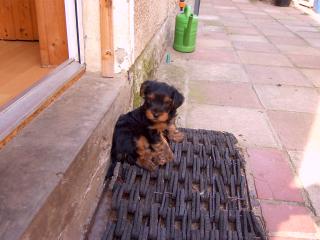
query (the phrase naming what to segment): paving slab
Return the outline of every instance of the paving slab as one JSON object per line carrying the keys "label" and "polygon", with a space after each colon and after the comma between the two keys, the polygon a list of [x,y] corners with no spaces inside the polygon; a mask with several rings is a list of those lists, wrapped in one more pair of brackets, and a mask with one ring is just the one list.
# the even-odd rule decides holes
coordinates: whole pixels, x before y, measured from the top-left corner
{"label": "paving slab", "polygon": [[310,44],[310,46],[311,46],[319,49],[320,47],[320,43],[319,39],[315,38],[307,38],[304,40]]}
{"label": "paving slab", "polygon": [[289,54],[287,55],[292,62],[294,64],[298,67],[303,68],[311,68],[320,69],[320,56],[304,55],[297,55]]}
{"label": "paving slab", "polygon": [[277,21],[275,20],[268,20],[264,19],[258,20],[259,19],[255,19],[251,20],[252,24],[256,26],[256,27],[260,29],[261,28],[271,28],[280,30],[285,28],[284,27],[284,26]]}
{"label": "paving slab", "polygon": [[203,25],[199,24],[198,32],[201,33],[211,32],[215,32],[224,33],[224,27],[220,26],[213,26]]}
{"label": "paving slab", "polygon": [[191,60],[185,64],[186,68],[188,69],[188,73],[190,80],[197,81],[202,81],[202,80],[206,81],[229,82],[249,82],[248,78],[243,68],[240,64],[218,63],[214,63],[207,61],[201,61],[201,65],[197,65],[198,61]]}
{"label": "paving slab", "polygon": [[315,32],[311,31],[298,31],[300,32],[296,32],[296,34],[305,39],[311,38],[312,39],[318,39],[319,41],[320,37],[320,33],[319,31]]}
{"label": "paving slab", "polygon": [[278,144],[266,119],[264,112],[258,110],[242,108],[214,106],[202,104],[189,104],[188,111],[187,126],[191,128],[199,128],[233,132],[238,137],[239,141],[242,146],[278,147]]}
{"label": "paving slab", "polygon": [[305,151],[289,151],[289,154],[291,161],[295,168],[296,174],[299,178],[304,188],[307,190],[309,198],[315,211],[316,215],[320,215],[320,176],[318,172],[320,165],[318,160],[320,155],[319,149],[311,150],[307,148]]}
{"label": "paving slab", "polygon": [[228,19],[229,20],[223,19],[222,22],[224,26],[231,27],[250,27],[253,25],[247,21],[232,20]]}
{"label": "paving slab", "polygon": [[272,125],[279,137],[283,145],[289,150],[302,150],[306,147],[314,119],[314,115],[309,113],[302,113],[282,111],[269,111],[267,113]]}
{"label": "paving slab", "polygon": [[[306,79],[304,75],[294,68],[286,67],[261,66],[257,65],[245,65],[246,70],[249,78],[254,84],[262,84],[277,85],[279,84],[284,85],[303,86],[312,87],[312,84],[310,80]],[[320,82],[320,76],[319,78],[319,84]]]}
{"label": "paving slab", "polygon": [[222,39],[216,39],[212,38],[212,39],[200,37],[197,40],[197,49],[200,50],[204,50],[204,51],[217,48],[232,48],[232,46],[231,41]]}
{"label": "paving slab", "polygon": [[[277,31],[278,34],[281,30],[285,36],[289,33],[290,36],[292,36],[289,32],[287,27],[284,26],[280,24],[272,25],[265,25],[262,23],[260,23],[259,26],[256,26],[259,31],[263,33],[265,33],[266,36],[272,36],[275,34],[272,34],[273,32]],[[267,34],[270,32],[271,34]]]}
{"label": "paving slab", "polygon": [[268,38],[271,42],[277,46],[277,45],[281,45],[285,44],[291,46],[289,45],[299,46],[303,46],[303,47],[307,45],[307,44],[303,39],[296,37],[277,36],[276,36],[268,36]]}
{"label": "paving slab", "polygon": [[300,238],[307,238],[316,239],[316,228],[312,218],[311,219],[310,213],[306,207],[288,204],[289,203],[270,203],[262,202],[261,205],[264,218],[267,224],[267,229],[271,234],[279,233],[298,236]]}
{"label": "paving slab", "polygon": [[246,51],[261,52],[272,53],[276,53],[280,51],[273,45],[269,43],[265,42],[261,42],[237,41],[233,41],[232,43],[235,48],[235,49],[240,50]]}
{"label": "paving slab", "polygon": [[259,31],[256,28],[252,27],[227,27],[226,29],[229,34],[234,34],[251,35],[260,35]]}
{"label": "paving slab", "polygon": [[320,50],[316,48],[310,46],[304,45],[305,46],[288,45],[284,44],[280,44],[276,46],[281,52],[285,54],[300,55],[305,55],[310,56],[308,55],[315,56],[319,56],[320,54]]}
{"label": "paving slab", "polygon": [[284,29],[280,30],[272,28],[259,28],[259,29],[264,35],[269,36],[286,37],[294,37],[295,35],[291,32],[287,30],[287,31]]}
{"label": "paving slab", "polygon": [[222,40],[229,40],[228,34],[224,32],[220,32],[206,31],[200,31],[202,32],[198,32],[197,37],[198,35],[198,39],[205,38],[209,39]]}
{"label": "paving slab", "polygon": [[300,69],[300,70],[314,85],[319,88],[320,86],[320,69]]}
{"label": "paving slab", "polygon": [[230,35],[230,39],[233,41],[237,41],[252,42],[267,43],[268,41],[265,37],[258,35],[260,36],[250,35],[235,34],[231,34],[233,35]]}
{"label": "paving slab", "polygon": [[302,21],[298,19],[290,20],[285,19],[283,20],[279,20],[282,24],[290,28],[290,27],[295,26],[300,26],[309,27],[311,26],[310,23],[306,22],[307,21]]}
{"label": "paving slab", "polygon": [[315,27],[311,26],[290,26],[288,27],[291,31],[296,32],[319,32],[319,29]]}
{"label": "paving slab", "polygon": [[276,86],[266,85],[261,85],[259,84],[254,86],[255,89],[262,103],[267,109],[274,110],[279,110],[300,112],[315,113],[317,110],[317,106],[319,102],[320,98],[318,92],[313,88],[302,87],[290,86],[284,86],[280,85]]}
{"label": "paving slab", "polygon": [[262,199],[277,200],[299,202],[304,202],[302,197],[300,188],[299,184],[295,181],[293,173],[289,165],[289,161],[286,156],[284,152],[276,149],[267,149],[249,148],[247,152],[249,156],[248,161],[250,168],[255,180],[255,184],[258,196],[258,198]]}
{"label": "paving slab", "polygon": [[239,63],[239,59],[235,52],[231,50],[225,49],[208,49],[204,50],[200,49],[195,52],[191,54],[190,55],[190,59],[194,60],[209,61],[217,63]]}
{"label": "paving slab", "polygon": [[189,100],[193,103],[208,104],[224,106],[230,106],[252,108],[262,108],[258,98],[257,97],[250,84],[242,83],[206,82],[204,81],[199,84],[199,81],[189,81]]}
{"label": "paving slab", "polygon": [[238,51],[239,56],[243,64],[249,64],[263,65],[270,66],[292,66],[291,62],[288,59],[288,58],[283,55],[275,53],[261,53],[245,51]]}

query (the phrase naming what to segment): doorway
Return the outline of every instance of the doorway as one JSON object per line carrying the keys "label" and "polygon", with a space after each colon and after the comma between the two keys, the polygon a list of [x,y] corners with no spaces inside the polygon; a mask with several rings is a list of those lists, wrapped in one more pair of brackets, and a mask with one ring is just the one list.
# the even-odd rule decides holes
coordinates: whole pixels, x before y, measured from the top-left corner
{"label": "doorway", "polygon": [[9,104],[38,83],[54,69],[69,58],[65,4],[65,0],[0,0],[0,109]]}

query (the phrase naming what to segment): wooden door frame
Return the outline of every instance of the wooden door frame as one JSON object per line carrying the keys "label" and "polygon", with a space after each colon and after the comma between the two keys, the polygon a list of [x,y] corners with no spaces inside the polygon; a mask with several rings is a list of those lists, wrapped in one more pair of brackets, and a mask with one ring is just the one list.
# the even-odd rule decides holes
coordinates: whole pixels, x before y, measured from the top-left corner
{"label": "wooden door frame", "polygon": [[66,25],[65,4],[64,0],[35,0],[36,8],[37,20],[39,36],[39,41],[41,64],[43,66],[55,66],[59,65],[65,61],[69,58],[68,47],[67,29]]}
{"label": "wooden door frame", "polygon": [[101,73],[103,77],[113,77],[114,75],[114,55],[113,32],[113,12],[112,8],[113,4],[113,0],[100,0],[100,28],[101,50]]}

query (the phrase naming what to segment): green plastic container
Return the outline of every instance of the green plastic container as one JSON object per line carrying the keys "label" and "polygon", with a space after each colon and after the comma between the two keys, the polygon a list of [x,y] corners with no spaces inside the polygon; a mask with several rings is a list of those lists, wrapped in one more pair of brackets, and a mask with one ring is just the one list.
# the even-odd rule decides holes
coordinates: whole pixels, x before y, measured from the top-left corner
{"label": "green plastic container", "polygon": [[196,39],[198,24],[198,17],[192,13],[191,8],[190,6],[186,6],[183,13],[177,15],[176,18],[175,32],[174,43],[173,48],[178,51],[181,52],[192,52],[195,50],[196,44]]}

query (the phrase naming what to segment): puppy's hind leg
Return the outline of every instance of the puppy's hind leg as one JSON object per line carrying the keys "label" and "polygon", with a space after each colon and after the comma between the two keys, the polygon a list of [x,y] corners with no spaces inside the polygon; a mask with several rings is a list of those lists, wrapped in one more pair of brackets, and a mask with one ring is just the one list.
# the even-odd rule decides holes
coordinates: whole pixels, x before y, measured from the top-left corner
{"label": "puppy's hind leg", "polygon": [[150,171],[152,171],[156,170],[157,166],[152,160],[153,158],[153,154],[150,148],[150,145],[148,141],[145,136],[141,136],[137,139],[136,140],[136,145],[138,157],[136,163],[137,165],[146,169]]}

